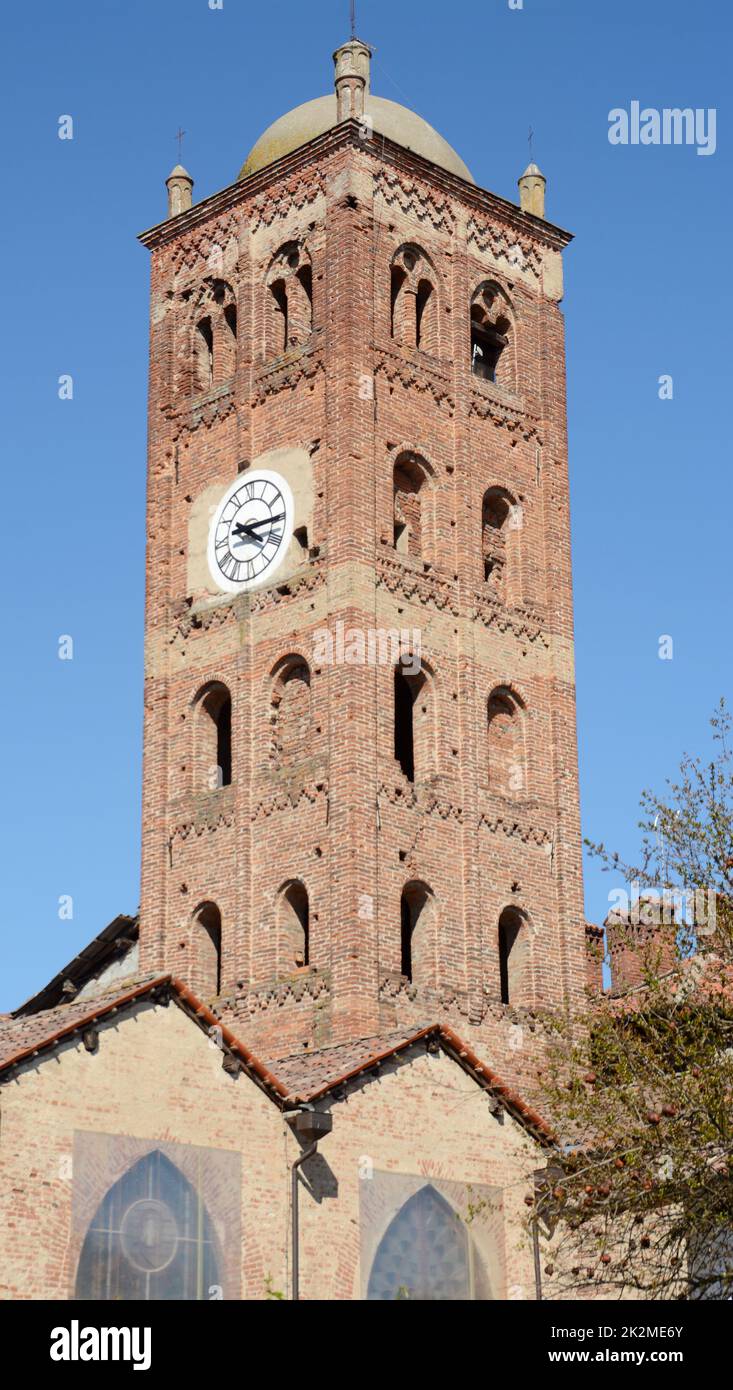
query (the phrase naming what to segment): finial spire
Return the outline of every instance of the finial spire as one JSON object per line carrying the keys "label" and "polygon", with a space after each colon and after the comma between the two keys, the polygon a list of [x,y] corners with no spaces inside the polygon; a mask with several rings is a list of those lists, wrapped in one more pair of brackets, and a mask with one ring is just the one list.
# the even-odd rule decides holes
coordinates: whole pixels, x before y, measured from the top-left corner
{"label": "finial spire", "polygon": [[[521,209],[541,218],[545,217],[545,197],[546,179],[536,163],[530,158],[530,162],[518,182]],[[530,126],[529,139],[530,156],[532,152],[531,140],[534,133]]]}
{"label": "finial spire", "polygon": [[355,0],[350,0],[350,25],[351,39],[354,40],[356,36],[356,7]]}
{"label": "finial spire", "polygon": [[353,36],[348,42],[334,52],[335,71],[335,82],[338,104],[338,122],[352,118],[360,120],[364,114],[366,104],[370,90],[370,68],[371,52],[368,46]]}
{"label": "finial spire", "polygon": [[192,205],[192,191],[194,180],[179,162],[171,172],[166,181],[168,193],[168,217],[174,217],[190,209]]}

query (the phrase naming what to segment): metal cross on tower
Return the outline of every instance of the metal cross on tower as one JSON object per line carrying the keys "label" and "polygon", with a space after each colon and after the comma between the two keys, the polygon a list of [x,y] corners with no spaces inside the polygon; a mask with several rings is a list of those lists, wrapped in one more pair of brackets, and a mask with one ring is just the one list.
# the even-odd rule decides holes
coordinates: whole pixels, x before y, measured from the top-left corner
{"label": "metal cross on tower", "polygon": [[178,142],[178,158],[179,164],[181,160],[182,141],[186,133],[184,130],[179,127],[175,137]]}

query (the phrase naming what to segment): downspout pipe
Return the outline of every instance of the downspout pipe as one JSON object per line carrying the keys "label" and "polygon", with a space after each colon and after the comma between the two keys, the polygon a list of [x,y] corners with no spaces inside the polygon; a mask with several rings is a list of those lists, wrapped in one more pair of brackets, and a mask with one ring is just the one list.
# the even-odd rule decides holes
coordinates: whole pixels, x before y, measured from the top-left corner
{"label": "downspout pipe", "polygon": [[333,1122],[331,1113],[316,1111],[312,1106],[306,1106],[287,1118],[295,1135],[307,1142],[306,1146],[291,1166],[291,1297],[293,1301],[299,1301],[299,1195],[300,1169],[303,1164],[316,1153],[319,1140],[331,1132]]}
{"label": "downspout pipe", "polygon": [[313,1141],[294,1161],[291,1168],[291,1234],[292,1256],[292,1300],[299,1301],[299,1184],[300,1180],[299,1167],[317,1152],[317,1141]]}

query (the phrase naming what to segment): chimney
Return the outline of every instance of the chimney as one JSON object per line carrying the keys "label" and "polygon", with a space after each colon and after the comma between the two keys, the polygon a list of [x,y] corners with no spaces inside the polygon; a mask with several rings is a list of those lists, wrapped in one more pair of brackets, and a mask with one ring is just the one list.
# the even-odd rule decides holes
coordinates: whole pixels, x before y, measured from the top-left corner
{"label": "chimney", "polygon": [[610,911],[605,922],[607,946],[610,962],[613,992],[622,992],[644,984],[646,970],[658,976],[668,973],[674,968],[678,958],[676,943],[678,928],[673,895],[650,891],[642,894],[629,910],[617,908]]}
{"label": "chimney", "polygon": [[545,214],[545,196],[546,180],[536,164],[532,161],[527,167],[523,175],[519,178],[518,183],[520,194],[520,208],[542,219]]}
{"label": "chimney", "polygon": [[363,117],[370,90],[370,63],[371,51],[367,45],[357,39],[353,39],[335,51],[333,56],[335,65],[335,86],[337,97],[338,123],[351,118],[359,120]]}
{"label": "chimney", "polygon": [[190,209],[192,205],[192,190],[194,181],[182,165],[178,164],[173,169],[166,181],[168,192],[168,217],[172,218]]}
{"label": "chimney", "polygon": [[601,994],[603,990],[603,965],[605,954],[605,944],[603,928],[594,924],[586,923],[585,928],[586,954],[586,987],[594,994]]}

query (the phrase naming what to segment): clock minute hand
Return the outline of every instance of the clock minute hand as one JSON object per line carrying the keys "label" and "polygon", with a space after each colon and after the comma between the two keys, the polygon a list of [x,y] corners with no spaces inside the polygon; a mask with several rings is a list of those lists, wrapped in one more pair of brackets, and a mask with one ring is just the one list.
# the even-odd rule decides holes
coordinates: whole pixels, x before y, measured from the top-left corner
{"label": "clock minute hand", "polygon": [[274,523],[285,519],[285,514],[281,514],[276,516],[272,516],[259,521],[255,521],[246,525],[246,530],[253,530],[265,526],[274,524]]}

